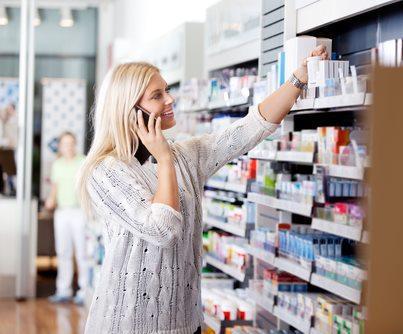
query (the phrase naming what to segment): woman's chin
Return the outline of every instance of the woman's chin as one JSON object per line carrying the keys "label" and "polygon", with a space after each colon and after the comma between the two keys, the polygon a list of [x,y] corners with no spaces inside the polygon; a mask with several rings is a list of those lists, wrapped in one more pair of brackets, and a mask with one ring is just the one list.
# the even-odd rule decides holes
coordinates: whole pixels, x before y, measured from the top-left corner
{"label": "woman's chin", "polygon": [[164,120],[164,121],[161,126],[162,130],[166,130],[170,129],[176,125],[176,121],[175,118],[170,118],[172,119]]}

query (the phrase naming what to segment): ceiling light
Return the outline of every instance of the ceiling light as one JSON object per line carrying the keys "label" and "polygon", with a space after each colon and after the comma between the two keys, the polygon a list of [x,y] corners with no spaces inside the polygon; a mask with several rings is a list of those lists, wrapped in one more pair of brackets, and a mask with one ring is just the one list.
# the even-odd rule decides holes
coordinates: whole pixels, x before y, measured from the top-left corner
{"label": "ceiling light", "polygon": [[63,8],[60,10],[61,16],[59,24],[62,27],[71,27],[74,25],[74,21],[72,13],[72,10],[69,8]]}
{"label": "ceiling light", "polygon": [[0,9],[0,26],[4,26],[8,24],[9,20],[8,19],[6,8],[3,6],[1,6]]}
{"label": "ceiling light", "polygon": [[35,27],[39,26],[41,23],[41,19],[40,15],[39,10],[40,9],[36,8],[35,7],[34,20],[33,22]]}

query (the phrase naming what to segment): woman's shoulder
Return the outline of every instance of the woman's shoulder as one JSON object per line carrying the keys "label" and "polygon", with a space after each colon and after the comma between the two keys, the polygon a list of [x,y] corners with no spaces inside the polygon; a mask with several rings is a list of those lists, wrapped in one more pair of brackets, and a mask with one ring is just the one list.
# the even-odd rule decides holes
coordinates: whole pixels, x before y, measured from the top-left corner
{"label": "woman's shoulder", "polygon": [[116,157],[112,156],[106,156],[96,164],[93,170],[93,174],[95,177],[98,176],[104,177],[107,176],[112,176],[120,178],[121,177],[134,177],[137,175],[136,170],[136,165],[130,162],[126,162],[121,160]]}

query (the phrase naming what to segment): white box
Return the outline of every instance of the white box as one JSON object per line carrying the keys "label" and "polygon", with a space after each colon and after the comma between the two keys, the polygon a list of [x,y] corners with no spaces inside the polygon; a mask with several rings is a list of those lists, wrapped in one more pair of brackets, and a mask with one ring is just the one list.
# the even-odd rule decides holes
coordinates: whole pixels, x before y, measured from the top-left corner
{"label": "white box", "polygon": [[332,50],[332,40],[327,38],[319,38],[311,36],[300,36],[298,37],[292,38],[286,41],[284,46],[285,56],[285,78],[287,79],[291,76],[292,72],[298,68],[301,64],[304,59],[310,56],[311,51],[313,51],[317,45],[323,44],[326,48],[330,57]]}

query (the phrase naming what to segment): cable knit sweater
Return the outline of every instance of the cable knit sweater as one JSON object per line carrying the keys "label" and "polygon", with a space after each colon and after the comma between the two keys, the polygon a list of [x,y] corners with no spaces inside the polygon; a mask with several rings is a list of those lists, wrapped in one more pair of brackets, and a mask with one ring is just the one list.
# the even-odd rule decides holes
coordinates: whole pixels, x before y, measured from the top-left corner
{"label": "cable knit sweater", "polygon": [[95,213],[104,224],[105,258],[90,309],[85,333],[90,334],[109,333],[144,334],[148,333],[181,334],[193,334],[202,323],[203,317],[200,292],[202,259],[202,215],[201,200],[205,181],[226,163],[250,150],[276,129],[277,125],[267,122],[260,114],[256,107],[251,107],[247,116],[235,122],[222,132],[210,134],[171,144],[179,187],[180,203],[180,213],[167,205],[150,202],[157,188],[157,165],[147,162],[142,166],[135,157],[128,165],[112,158],[106,159],[95,168],[88,183],[88,188]]}

